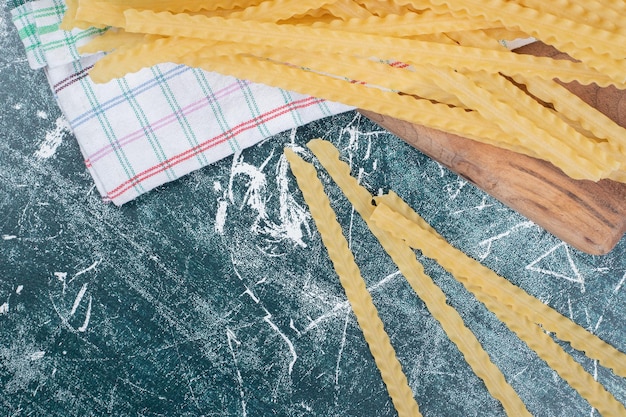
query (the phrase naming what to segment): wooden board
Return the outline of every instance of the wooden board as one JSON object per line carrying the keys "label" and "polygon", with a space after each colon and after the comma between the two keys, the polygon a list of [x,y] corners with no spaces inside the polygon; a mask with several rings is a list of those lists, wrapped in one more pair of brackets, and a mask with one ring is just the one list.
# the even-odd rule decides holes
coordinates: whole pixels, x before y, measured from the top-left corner
{"label": "wooden board", "polygon": [[[626,184],[605,180],[598,182],[573,180],[550,163],[446,133],[367,111],[361,113],[450,169],[572,246],[584,252],[596,255],[605,254],[611,251],[626,231]],[[626,127],[626,92],[612,88],[601,88],[573,83],[566,86],[574,93],[621,125]],[[538,42],[516,50],[516,52],[555,57],[559,52]]]}

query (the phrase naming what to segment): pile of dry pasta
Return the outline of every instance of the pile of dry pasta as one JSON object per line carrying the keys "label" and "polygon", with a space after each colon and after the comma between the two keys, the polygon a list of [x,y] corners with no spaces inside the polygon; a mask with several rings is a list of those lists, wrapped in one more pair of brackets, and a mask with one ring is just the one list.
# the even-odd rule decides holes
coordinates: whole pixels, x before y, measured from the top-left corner
{"label": "pile of dry pasta", "polygon": [[[555,3],[536,0],[110,0],[67,0],[68,8],[61,28],[97,26],[112,28],[81,49],[85,53],[101,51],[110,52],[90,71],[93,81],[104,82],[161,62],[180,63],[339,102],[434,128],[552,162],[572,178],[596,181],[605,178],[626,182],[626,130],[564,88],[562,83],[576,82],[621,88],[626,86],[626,20],[615,17],[626,15],[626,2],[603,0],[560,0]],[[569,55],[573,60],[531,56],[511,52],[500,41],[528,37],[538,39]]]}
{"label": "pile of dry pasta", "polygon": [[[490,358],[475,335],[466,327],[460,314],[446,302],[446,295],[425,272],[413,250],[418,249],[425,256],[435,260],[449,272],[592,406],[603,416],[626,416],[626,408],[552,338],[550,333],[610,369],[617,375],[626,378],[626,355],[585,329],[450,245],[395,193],[374,197],[350,175],[350,165],[339,160],[339,151],[328,142],[318,139],[309,142],[308,147],[333,180],[338,185],[405,278],[458,349],[477,376],[481,378],[490,394],[499,401],[507,415],[518,417],[531,415],[520,397]],[[314,167],[291,150],[286,148],[285,153],[348,299],[394,405],[400,417],[414,417],[422,415],[371,297]]]}

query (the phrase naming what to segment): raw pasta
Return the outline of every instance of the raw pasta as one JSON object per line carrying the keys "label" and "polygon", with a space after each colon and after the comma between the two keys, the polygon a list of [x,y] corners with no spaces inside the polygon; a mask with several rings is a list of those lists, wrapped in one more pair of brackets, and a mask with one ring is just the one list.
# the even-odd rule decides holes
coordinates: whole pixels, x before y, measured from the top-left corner
{"label": "raw pasta", "polygon": [[[371,219],[377,225],[415,248],[421,249],[425,256],[434,259],[450,272],[492,312],[526,343],[584,398],[603,415],[626,415],[626,408],[616,399],[538,326],[540,323],[547,331],[554,331],[558,337],[570,342],[575,339],[572,345],[583,349],[587,355],[612,368],[617,375],[624,376],[626,356],[577,325],[480,264],[449,245],[444,239],[430,228],[422,228],[423,220],[413,222],[385,205],[382,199],[377,199],[380,203],[372,214]],[[540,307],[533,310],[528,305]],[[414,212],[412,218],[419,217]]]}
{"label": "raw pasta", "polygon": [[312,165],[305,162],[290,149],[286,149],[285,154],[322,238],[351,306],[381,374],[393,403],[400,417],[417,417],[421,415],[408,382],[396,357],[394,350],[363,279],[356,264],[352,253],[337,221],[334,212]]}
{"label": "raw pasta", "polygon": [[[317,139],[309,142],[308,146],[331,177],[338,185],[398,267],[418,296],[422,299],[433,315],[441,324],[451,340],[457,345],[474,371],[485,383],[492,395],[501,401],[508,415],[528,415],[522,402],[492,363],[472,333],[466,328],[457,312],[446,303],[444,294],[425,273],[410,247],[420,249],[424,255],[437,261],[455,277],[575,390],[603,415],[610,416],[626,415],[626,408],[560,346],[550,337],[549,332],[609,368],[617,375],[626,377],[626,355],[551,308],[453,247],[393,192],[374,198],[376,205],[372,205],[372,196],[350,175],[348,165],[340,161],[338,151],[328,142]],[[320,220],[320,227],[327,227]]]}
{"label": "raw pasta", "polygon": [[501,402],[508,415],[515,416],[530,416],[523,402],[491,360],[474,334],[465,326],[461,317],[457,311],[446,303],[446,297],[442,290],[428,277],[408,245],[377,226],[370,220],[375,207],[371,204],[372,196],[350,175],[348,165],[338,159],[338,152],[329,142],[317,139],[309,142],[308,146],[365,221],[372,232],[396,264],[415,292],[424,302],[435,319],[439,322],[446,333],[459,349],[470,366],[477,376],[482,379],[490,393]]}
{"label": "raw pasta", "polygon": [[[560,92],[555,80],[624,88],[626,84],[626,23],[612,18],[614,12],[623,14],[626,6],[602,0],[558,0],[558,6],[535,0],[506,1],[502,0],[242,0],[231,1],[113,0],[70,0],[63,27],[90,24],[101,27],[109,25],[141,35],[152,35],[143,39],[148,46],[116,47],[89,72],[95,82],[104,82],[161,62],[173,62],[215,71],[359,107],[547,160],[574,178],[595,181],[606,178],[624,181],[626,166],[625,137],[622,131],[583,102]],[[529,56],[511,52],[498,42],[532,36],[555,46],[576,60]],[[458,121],[459,110],[470,113],[469,119],[481,118],[479,131],[463,117]],[[84,51],[92,51],[103,46],[96,41]],[[156,37],[171,39],[159,43],[163,48],[154,47]],[[434,103],[422,117],[425,100]],[[398,65],[376,66],[375,61]],[[431,113],[438,112],[436,124]],[[189,46],[204,42],[204,47]],[[390,93],[403,98],[397,101]]]}

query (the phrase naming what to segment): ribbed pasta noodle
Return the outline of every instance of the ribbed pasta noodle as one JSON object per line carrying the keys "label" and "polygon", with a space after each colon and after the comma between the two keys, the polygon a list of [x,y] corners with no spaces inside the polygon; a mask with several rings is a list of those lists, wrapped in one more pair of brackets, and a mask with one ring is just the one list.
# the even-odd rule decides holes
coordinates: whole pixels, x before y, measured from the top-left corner
{"label": "ribbed pasta noodle", "polygon": [[374,198],[376,202],[385,206],[373,215],[373,220],[398,237],[407,241],[413,248],[421,250],[426,256],[436,260],[464,284],[470,286],[476,291],[501,300],[512,311],[521,316],[526,316],[531,322],[541,325],[546,331],[554,333],[559,339],[569,342],[576,349],[585,352],[587,356],[598,361],[603,366],[612,369],[615,374],[626,378],[626,355],[574,322],[489,269],[452,246],[406,203],[394,191]]}
{"label": "ribbed pasta noodle", "polygon": [[[572,178],[596,181],[607,178],[623,181],[626,164],[626,138],[621,128],[556,84],[574,82],[613,88],[626,88],[626,23],[612,17],[612,12],[626,13],[625,4],[603,0],[557,0],[557,5],[536,0],[318,0],[220,0],[216,1],[128,0],[69,0],[64,27],[88,23],[138,34],[135,39],[128,36],[130,47],[121,45],[122,37],[106,37],[82,49],[86,52],[112,47],[112,52],[95,65],[90,73],[95,82],[106,82],[146,66],[164,62],[175,62],[333,100],[448,132],[551,162]],[[502,46],[517,38],[539,39],[573,58],[541,57],[515,53]]]}
{"label": "ribbed pasta noodle", "polygon": [[421,416],[418,405],[386,332],[354,258],[321,183],[317,177],[315,169],[311,164],[307,163],[290,149],[286,149],[285,154],[315,223],[344,289],[349,303],[371,351],[393,403],[400,417],[416,417]]}
{"label": "ribbed pasta noodle", "polygon": [[[537,311],[532,311],[516,298],[531,299],[528,295],[510,284],[505,280],[454,248],[430,230],[421,228],[420,223],[415,223],[395,212],[384,204],[379,204],[371,216],[371,220],[378,226],[423,252],[426,256],[434,259],[449,271],[493,313],[514,332],[574,389],[603,415],[610,416],[626,415],[626,408],[589,373],[546,334],[537,324],[547,321],[537,315]],[[596,339],[592,334],[575,325],[557,313],[552,315],[559,334],[572,335],[571,339],[577,339],[573,345],[583,345],[597,358],[602,358],[602,362],[612,364],[616,373],[625,371],[622,364],[626,363],[626,356],[609,345]],[[519,309],[524,313],[518,314]],[[552,329],[556,326],[547,326]]]}
{"label": "ribbed pasta noodle", "polygon": [[387,253],[392,259],[417,295],[422,299],[433,316],[440,324],[450,339],[459,349],[463,356],[477,376],[482,379],[490,393],[500,401],[509,416],[531,416],[523,402],[491,360],[474,334],[465,326],[459,313],[447,303],[445,294],[428,276],[412,251],[406,243],[390,234],[370,220],[375,208],[371,205],[372,197],[350,174],[348,165],[338,159],[339,153],[329,142],[317,139],[309,142],[308,146],[366,223]]}

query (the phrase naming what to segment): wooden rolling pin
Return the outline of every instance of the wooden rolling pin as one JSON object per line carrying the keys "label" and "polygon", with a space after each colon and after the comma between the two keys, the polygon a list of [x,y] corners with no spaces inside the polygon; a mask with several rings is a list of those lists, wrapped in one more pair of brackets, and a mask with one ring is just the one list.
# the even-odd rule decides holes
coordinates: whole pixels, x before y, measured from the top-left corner
{"label": "wooden rolling pin", "polygon": [[[371,112],[361,110],[362,114],[467,180],[573,247],[590,254],[599,255],[609,253],[626,232],[626,184],[608,180],[596,182],[572,179],[550,163],[461,137]],[[626,92],[612,88],[601,88],[572,83],[565,86],[571,91],[621,125],[626,127]],[[556,56],[560,52],[541,43],[533,43],[515,51],[517,52],[545,56]]]}

